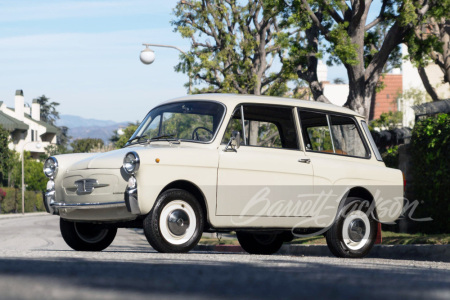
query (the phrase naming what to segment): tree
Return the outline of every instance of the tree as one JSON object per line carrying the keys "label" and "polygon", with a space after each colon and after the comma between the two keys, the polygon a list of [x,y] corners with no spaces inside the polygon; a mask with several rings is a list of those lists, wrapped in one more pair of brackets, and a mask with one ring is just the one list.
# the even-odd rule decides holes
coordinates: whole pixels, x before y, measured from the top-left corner
{"label": "tree", "polygon": [[130,123],[129,123],[127,127],[124,129],[122,134],[119,134],[117,129],[114,131],[114,135],[110,138],[110,141],[114,143],[116,149],[120,149],[120,148],[124,147],[127,142],[131,137],[139,126],[139,122],[134,123],[136,124]]}
{"label": "tree", "polygon": [[344,79],[342,78],[335,78],[333,81],[334,84],[344,84],[346,83]]}
{"label": "tree", "polygon": [[44,191],[46,187],[46,184],[48,180],[42,171],[43,169],[43,163],[35,160],[31,157],[29,152],[24,152],[24,172],[25,176],[24,178],[27,190],[34,191]]}
{"label": "tree", "polygon": [[[283,31],[277,19],[280,12],[274,1],[250,0],[244,3],[234,0],[182,0],[175,7],[176,20],[172,23],[183,38],[189,38],[192,43],[191,49],[187,54],[182,56],[182,62],[176,66],[176,70],[194,75],[195,82],[201,84],[200,88],[195,89],[194,93],[201,93],[206,92],[251,94],[284,95],[288,89],[287,82],[296,78],[294,71],[288,62],[284,62],[285,56],[282,45],[275,43],[275,36],[280,35],[285,37],[290,35],[288,31]],[[282,64],[278,71],[271,72],[273,64],[277,57]]]}
{"label": "tree", "polygon": [[382,130],[392,130],[398,127],[398,125],[402,123],[403,117],[403,113],[399,111],[394,112],[392,111],[388,111],[390,112],[385,112],[380,115],[379,119],[372,120],[370,124],[372,128],[378,128]]}
{"label": "tree", "polygon": [[9,144],[10,132],[2,128],[1,124],[0,126],[0,182],[7,177],[11,168],[10,162],[12,154],[12,152],[9,148]]}
{"label": "tree", "polygon": [[105,144],[104,143],[102,139],[94,138],[87,138],[83,139],[79,139],[75,140],[70,144],[73,149],[73,153],[87,153],[91,151],[93,149],[97,147],[101,147]]}
{"label": "tree", "polygon": [[[350,87],[348,99],[344,106],[349,108],[363,115],[368,119],[371,105],[375,94],[380,76],[392,52],[397,48],[400,43],[404,42],[412,30],[425,15],[430,7],[437,1],[419,0],[382,0],[382,4],[377,18],[368,23],[367,16],[373,0],[334,1],[328,0],[313,1],[309,0],[292,0],[287,10],[292,14],[291,20],[296,20],[300,29],[316,30],[310,37],[314,45],[319,43],[319,37],[324,38],[329,45],[326,50],[331,56],[331,62],[338,62],[343,64],[346,68]],[[385,35],[381,42],[375,43],[370,43],[369,34],[375,27],[380,25],[385,26]],[[317,58],[318,49],[311,47],[312,51],[310,56],[312,61]],[[318,64],[310,63],[307,71],[313,73]],[[299,69],[303,69],[300,64]]]}
{"label": "tree", "polygon": [[450,83],[450,20],[449,16],[450,6],[450,0],[443,0],[437,5],[430,7],[425,19],[419,21],[414,30],[414,34],[410,35],[407,40],[409,55],[412,61],[418,68],[421,79],[428,93],[434,101],[440,100],[434,88],[431,84],[425,71],[425,67],[431,60],[440,67],[443,74],[443,83]]}
{"label": "tree", "polygon": [[36,99],[39,104],[40,104],[41,114],[40,116],[41,120],[52,125],[54,125],[55,121],[60,118],[59,113],[56,109],[56,107],[60,105],[59,104],[58,102],[50,102],[50,98],[48,98],[44,95],[43,95]]}

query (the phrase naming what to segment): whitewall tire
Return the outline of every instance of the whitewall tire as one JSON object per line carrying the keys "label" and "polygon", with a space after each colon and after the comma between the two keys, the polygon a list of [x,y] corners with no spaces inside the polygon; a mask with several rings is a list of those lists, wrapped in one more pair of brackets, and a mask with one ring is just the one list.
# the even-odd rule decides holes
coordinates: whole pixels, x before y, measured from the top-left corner
{"label": "whitewall tire", "polygon": [[205,222],[202,207],[194,196],[185,190],[177,189],[171,189],[162,193],[158,198],[153,208],[144,220],[143,226],[145,235],[148,241],[153,248],[159,252],[168,253],[178,253],[187,252],[196,246],[202,235]]}
{"label": "whitewall tire", "polygon": [[377,234],[377,223],[374,219],[372,213],[368,209],[367,201],[360,199],[354,199],[346,202],[348,203],[341,208],[335,221],[326,233],[325,235],[328,247],[333,254],[338,257],[351,258],[361,258],[367,255],[373,246],[375,242]]}

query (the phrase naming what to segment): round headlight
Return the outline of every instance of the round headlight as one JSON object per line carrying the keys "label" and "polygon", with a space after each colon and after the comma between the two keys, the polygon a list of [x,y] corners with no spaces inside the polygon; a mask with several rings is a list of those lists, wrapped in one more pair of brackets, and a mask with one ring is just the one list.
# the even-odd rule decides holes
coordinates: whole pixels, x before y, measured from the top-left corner
{"label": "round headlight", "polygon": [[129,174],[132,174],[138,171],[140,162],[138,154],[135,152],[133,151],[126,154],[123,161],[123,167],[125,171]]}
{"label": "round headlight", "polygon": [[48,178],[52,178],[56,176],[58,169],[58,163],[55,157],[50,157],[45,161],[44,166],[44,170],[43,168],[44,173]]}

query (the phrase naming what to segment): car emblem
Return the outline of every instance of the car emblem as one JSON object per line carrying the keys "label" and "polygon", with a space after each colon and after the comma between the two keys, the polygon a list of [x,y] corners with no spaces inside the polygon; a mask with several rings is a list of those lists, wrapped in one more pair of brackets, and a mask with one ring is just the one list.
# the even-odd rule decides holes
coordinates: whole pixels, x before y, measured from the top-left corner
{"label": "car emblem", "polygon": [[77,189],[77,193],[78,195],[82,195],[91,194],[95,188],[108,186],[108,184],[99,184],[97,180],[95,179],[91,179],[87,178],[89,179],[81,179],[74,182],[75,185]]}

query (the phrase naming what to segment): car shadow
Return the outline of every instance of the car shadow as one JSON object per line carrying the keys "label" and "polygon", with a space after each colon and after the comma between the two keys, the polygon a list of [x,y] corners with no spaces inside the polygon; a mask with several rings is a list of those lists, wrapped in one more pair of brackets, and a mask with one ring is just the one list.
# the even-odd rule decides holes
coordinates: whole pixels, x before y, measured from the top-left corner
{"label": "car shadow", "polygon": [[[102,261],[108,258],[97,252],[94,259],[61,257],[36,259],[22,258],[0,259],[0,286],[4,299],[14,298],[19,299],[26,298],[26,292],[35,293],[33,299],[45,298],[49,295],[70,295],[72,299],[83,298],[86,293],[93,298],[124,299],[132,297],[133,299],[164,298],[201,299],[221,298],[232,299],[297,299],[302,298],[327,299],[387,299],[417,299],[446,298],[450,293],[450,271],[417,266],[355,263],[346,265],[344,260],[335,259],[330,263],[323,263],[275,258],[271,260],[260,259],[250,256],[238,259],[245,262],[234,262],[229,259],[223,260],[197,255],[186,260],[176,255],[159,257],[152,254],[145,260],[140,256],[138,261]],[[21,287],[25,290],[14,290]]]}

